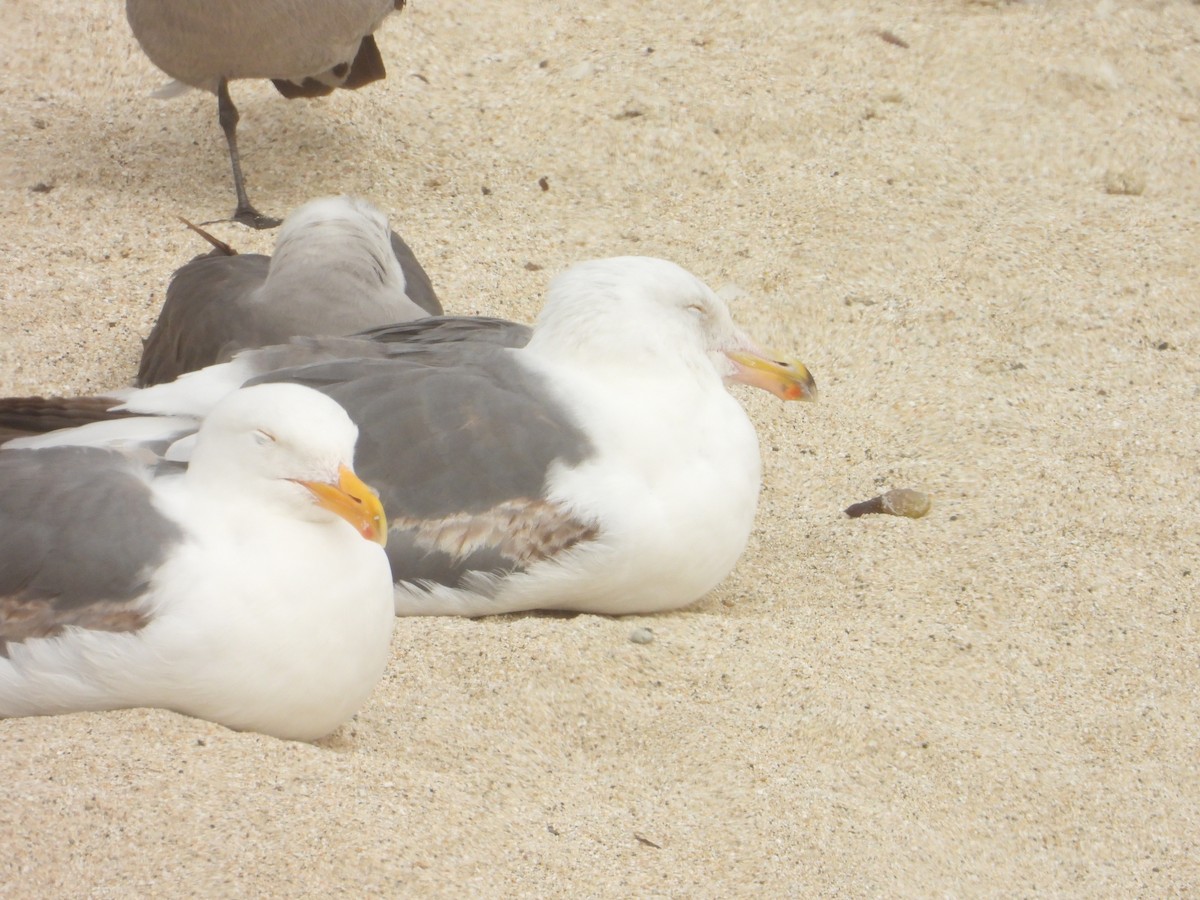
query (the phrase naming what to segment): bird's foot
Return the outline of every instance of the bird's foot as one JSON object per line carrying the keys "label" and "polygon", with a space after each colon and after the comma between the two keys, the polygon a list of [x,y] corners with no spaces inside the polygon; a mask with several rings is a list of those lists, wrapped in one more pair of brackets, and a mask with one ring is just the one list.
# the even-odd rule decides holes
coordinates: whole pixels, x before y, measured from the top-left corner
{"label": "bird's foot", "polygon": [[259,212],[252,206],[247,205],[238,207],[230,219],[257,230],[273,229],[281,224],[281,219],[266,216]]}

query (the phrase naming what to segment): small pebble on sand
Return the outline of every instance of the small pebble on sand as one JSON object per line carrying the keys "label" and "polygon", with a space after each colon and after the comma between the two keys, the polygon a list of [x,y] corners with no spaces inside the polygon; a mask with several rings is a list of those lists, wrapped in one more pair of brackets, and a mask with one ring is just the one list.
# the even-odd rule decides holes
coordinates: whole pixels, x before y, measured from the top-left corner
{"label": "small pebble on sand", "polygon": [[924,517],[931,508],[931,499],[925,492],[904,488],[891,490],[881,495],[862,502],[853,504],[845,509],[845,514],[854,519],[867,514],[883,514],[915,518]]}

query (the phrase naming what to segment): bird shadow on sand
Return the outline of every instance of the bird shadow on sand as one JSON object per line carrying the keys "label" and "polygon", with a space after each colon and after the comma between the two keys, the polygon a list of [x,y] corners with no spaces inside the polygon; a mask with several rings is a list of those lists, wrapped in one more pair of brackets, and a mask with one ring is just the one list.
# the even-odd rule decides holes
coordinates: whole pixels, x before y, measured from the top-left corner
{"label": "bird shadow on sand", "polygon": [[[197,222],[228,218],[236,202],[225,141],[217,121],[215,99],[208,93],[195,91],[171,100],[137,97],[119,99],[102,109],[63,94],[50,99],[28,122],[17,122],[13,130],[29,152],[15,160],[9,180],[53,203],[56,190],[78,191],[108,208],[107,197],[133,202],[149,216],[173,217],[181,214]],[[287,101],[271,96],[268,86],[238,83],[243,126],[239,131],[244,168],[254,196],[261,206],[279,216],[315,193],[355,192],[357,176],[351,171],[342,185],[330,160],[342,158],[347,145],[367,140],[347,109],[328,99]]]}

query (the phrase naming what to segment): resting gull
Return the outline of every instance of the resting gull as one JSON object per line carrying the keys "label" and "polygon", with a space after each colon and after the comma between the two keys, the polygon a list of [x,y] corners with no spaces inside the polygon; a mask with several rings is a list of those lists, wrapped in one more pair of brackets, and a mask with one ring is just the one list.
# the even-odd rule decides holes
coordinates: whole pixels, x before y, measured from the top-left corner
{"label": "resting gull", "polygon": [[171,97],[188,86],[210,91],[217,95],[219,121],[226,137],[237,198],[234,219],[255,228],[275,227],[280,221],[260,214],[248,199],[238,151],[236,130],[240,116],[229,94],[229,80],[268,77],[286,98],[325,96],[337,88],[356,89],[387,76],[373,33],[388,14],[403,7],[404,0],[163,0],[126,0],[126,15],[134,35],[151,62],[176,81],[158,94]]}
{"label": "resting gull", "polygon": [[179,374],[229,359],[237,350],[281,343],[296,335],[341,335],[443,313],[427,275],[406,243],[391,229],[384,214],[365,200],[345,196],[320,198],[298,208],[283,221],[272,256],[226,252],[219,249],[190,261],[173,274],[158,321],[144,345],[136,384],[143,386],[174,380]]}
{"label": "resting gull", "polygon": [[383,550],[384,516],[376,495],[350,470],[357,430],[341,408],[327,397],[297,385],[271,384],[238,390],[215,406],[197,433],[189,465],[181,475],[113,450],[82,446],[0,452],[0,717],[144,706],[167,708],[241,729],[301,740],[321,738],[358,710],[381,675],[388,656],[393,622],[391,577]]}
{"label": "resting gull", "polygon": [[[391,516],[387,548],[396,584],[396,613],[473,616],[536,609],[559,609],[611,614],[648,613],[692,604],[720,582],[740,558],[753,525],[762,465],[754,426],[726,386],[735,381],[767,390],[784,399],[813,399],[816,387],[806,368],[761,350],[735,325],[724,302],[695,276],[664,260],[627,256],[579,264],[556,278],[527,345],[513,348],[501,340],[416,341],[384,345],[350,340],[332,344],[308,341],[255,351],[166,384],[125,394],[125,413],[202,417],[215,400],[248,379],[305,383],[338,400],[360,426],[359,470],[378,488]],[[44,436],[37,441],[108,440],[138,418]],[[187,458],[188,439],[175,443],[170,455]],[[365,343],[370,355],[354,354]]]}

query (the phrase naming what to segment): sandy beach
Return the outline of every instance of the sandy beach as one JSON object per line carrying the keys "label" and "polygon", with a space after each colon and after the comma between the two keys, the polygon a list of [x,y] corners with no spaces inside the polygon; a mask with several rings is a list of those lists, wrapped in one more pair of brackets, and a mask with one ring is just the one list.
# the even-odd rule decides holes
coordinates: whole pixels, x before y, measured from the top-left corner
{"label": "sandy beach", "polygon": [[[805,361],[822,389],[818,405],[783,404],[760,392],[738,391],[759,430],[765,475],[755,533],[735,573],[694,608],[650,617],[538,616],[398,620],[389,672],[353,723],[316,745],[289,743],[151,709],[0,722],[0,896],[1183,897],[1200,893],[1200,10],[1191,0],[1066,2],[771,2],[535,3],[414,0],[377,33],[389,79],[317,101],[284,101],[267,82],[235,82],[242,156],[253,202],[277,216],[320,194],[360,194],[384,209],[424,264],[449,312],[533,320],[550,277],[577,260],[628,253],[671,258],[732,297],[733,316],[761,342]],[[234,208],[228,161],[211,94],[150,99],[166,78],[141,54],[118,3],[9,0],[0,5],[0,244],[0,394],[86,394],[129,384],[172,271],[206,247],[176,219],[219,220]],[[895,487],[921,488],[934,498],[927,518],[845,517],[844,507]],[[220,223],[209,229],[242,251],[269,252],[275,235]]]}

